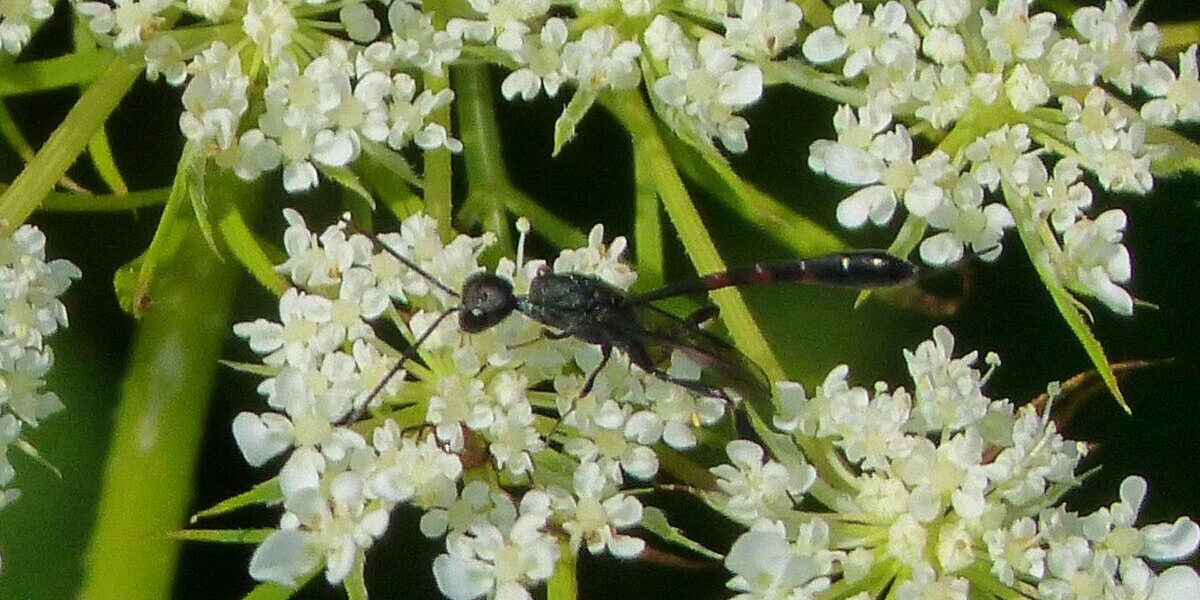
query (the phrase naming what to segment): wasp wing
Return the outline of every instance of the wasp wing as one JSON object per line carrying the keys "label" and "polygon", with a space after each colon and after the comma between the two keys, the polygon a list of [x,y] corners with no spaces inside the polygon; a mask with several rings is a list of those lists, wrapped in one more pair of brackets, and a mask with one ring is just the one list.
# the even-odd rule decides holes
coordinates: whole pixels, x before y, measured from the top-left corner
{"label": "wasp wing", "polygon": [[636,340],[650,363],[664,373],[670,365],[672,352],[678,351],[702,368],[702,376],[696,387],[716,392],[727,387],[734,388],[744,395],[769,393],[770,386],[767,377],[761,368],[724,339],[699,328],[699,323],[681,319],[649,303],[634,302],[625,306],[633,317],[632,322],[613,323],[612,326],[622,329],[625,339]]}

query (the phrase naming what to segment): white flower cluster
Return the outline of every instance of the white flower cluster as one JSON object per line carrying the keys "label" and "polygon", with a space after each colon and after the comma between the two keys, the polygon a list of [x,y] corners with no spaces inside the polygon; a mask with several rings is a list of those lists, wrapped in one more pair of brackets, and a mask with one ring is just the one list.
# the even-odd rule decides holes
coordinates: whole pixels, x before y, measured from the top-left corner
{"label": "white flower cluster", "polygon": [[[344,223],[312,233],[298,213],[288,209],[284,243],[289,258],[279,267],[297,286],[280,297],[278,321],[259,320],[234,326],[272,374],[258,387],[271,410],[237,415],[232,428],[247,462],[257,466],[287,452],[279,477],[285,511],[279,526],[254,553],[249,570],[256,579],[289,583],[324,564],[327,580],[338,583],[387,528],[390,511],[404,503],[426,511],[420,529],[430,537],[447,535],[447,552],[433,566],[440,587],[450,598],[471,598],[494,592],[512,598],[527,597],[526,588],[548,578],[559,551],[559,536],[571,548],[631,557],[643,550],[643,540],[621,533],[642,520],[641,502],[619,491],[629,477],[645,481],[660,468],[651,446],[661,442],[683,450],[696,444],[696,428],[716,422],[724,414],[721,400],[696,397],[682,387],[642,372],[622,356],[613,356],[586,397],[578,398],[585,379],[601,362],[598,349],[575,339],[550,340],[539,324],[517,313],[482,333],[466,335],[446,316],[455,314],[457,299],[362,234],[347,232]],[[475,258],[491,239],[462,236],[443,244],[432,218],[417,215],[404,220],[398,233],[381,234],[376,239],[453,290],[480,268]],[[551,267],[540,261],[503,260],[497,271],[523,293],[542,269],[593,275],[625,289],[636,276],[619,260],[626,243],[620,237],[607,247],[597,226],[583,248],[564,251]],[[423,337],[415,362],[384,382],[401,353],[375,334],[385,321],[400,328],[410,342]],[[507,493],[475,481],[487,472],[490,479],[531,487],[515,505]],[[535,470],[555,473],[556,486],[532,477]],[[521,222],[521,248],[529,227]]]}
{"label": "white flower cluster", "polygon": [[9,459],[9,449],[15,447],[28,451],[33,449],[22,436],[25,428],[36,428],[40,422],[64,408],[56,393],[44,390],[45,379],[54,362],[54,355],[46,340],[60,328],[67,325],[67,311],[59,298],[81,274],[77,267],[65,259],[45,261],[45,235],[33,225],[23,225],[9,237],[0,237],[0,510],[17,499],[21,491],[10,486],[16,473]]}
{"label": "white flower cluster", "polygon": [[[814,31],[803,42],[803,55],[817,65],[840,66],[841,79],[865,92],[865,106],[842,106],[834,120],[839,138],[814,143],[808,163],[816,171],[860,189],[838,204],[837,217],[842,226],[884,225],[902,205],[914,226],[934,232],[919,243],[919,254],[928,264],[945,265],[961,259],[967,250],[988,261],[999,255],[1004,230],[1015,225],[1032,230],[1046,248],[1030,249],[1036,260],[1047,260],[1063,284],[1081,294],[1094,297],[1116,312],[1130,315],[1134,300],[1121,286],[1131,278],[1128,252],[1121,243],[1126,216],[1116,208],[1091,217],[1092,192],[1083,176],[1086,171],[1106,190],[1146,194],[1153,186],[1151,163],[1162,151],[1146,142],[1147,129],[1200,119],[1200,95],[1194,46],[1180,55],[1178,74],[1164,62],[1151,59],[1161,38],[1154,24],[1134,27],[1135,12],[1122,0],[1108,0],[1103,8],[1084,6],[1070,16],[1070,30],[1056,28],[1058,18],[1051,12],[1031,12],[1029,0],[1001,0],[982,3],[965,0],[922,0],[908,6],[894,0],[878,5],[870,16],[854,1],[833,9],[834,24]],[[914,151],[913,129],[932,135],[939,144],[923,154]],[[1132,95],[1135,88],[1151,98],[1139,111],[1114,94]]]}
{"label": "white flower cluster", "polygon": [[[712,470],[723,482],[713,504],[751,528],[739,538],[726,558],[726,566],[736,575],[728,584],[742,600],[807,597],[836,584],[842,597],[866,600],[891,581],[891,597],[963,599],[987,592],[998,597],[1183,599],[1200,597],[1200,578],[1193,569],[1178,565],[1156,574],[1146,562],[1179,561],[1194,552],[1200,540],[1200,527],[1187,518],[1137,528],[1136,520],[1147,487],[1143,479],[1131,476],[1122,484],[1119,502],[1083,517],[1057,504],[1064,492],[1079,483],[1075,471],[1087,447],[1064,439],[1048,416],[1031,404],[1017,409],[1009,401],[987,399],[981,388],[989,377],[975,369],[976,352],[955,359],[952,334],[938,326],[931,339],[904,355],[915,386],[912,391],[877,383],[873,391],[847,384],[848,368],[836,367],[810,398],[798,384],[782,383],[778,385],[776,427],[806,439],[826,440],[836,451],[833,460],[846,466],[844,483],[836,495],[821,498],[831,513],[798,512],[799,495],[813,479],[789,474],[780,462],[762,460],[762,451],[747,441],[730,443],[731,464]],[[995,367],[999,359],[990,354],[986,361]]]}
{"label": "white flower cluster", "polygon": [[[435,29],[430,17],[406,2],[393,2],[386,12],[391,34],[380,36],[382,25],[367,4],[252,0],[244,4],[225,1],[188,1],[187,10],[204,19],[238,25],[244,40],[216,40],[185,50],[170,31],[162,31],[160,13],[172,4],[155,0],[117,0],[115,6],[104,2],[80,2],[75,5],[95,34],[110,39],[114,48],[143,47],[149,79],[163,77],[173,85],[185,85],[180,127],[186,138],[199,146],[223,167],[248,180],[283,166],[283,186],[294,193],[317,186],[319,167],[345,167],[358,157],[364,143],[384,143],[394,150],[446,148],[457,153],[462,146],[442,125],[431,122],[433,113],[453,101],[453,91],[423,89],[421,73],[445,77],[445,64],[459,57],[462,47],[461,33]],[[332,38],[318,31],[330,24],[319,18],[336,12],[337,26],[354,42]]]}
{"label": "white flower cluster", "polygon": [[53,14],[53,4],[48,0],[11,0],[0,5],[0,52],[14,56],[20,53],[31,38],[34,27],[39,26]]}

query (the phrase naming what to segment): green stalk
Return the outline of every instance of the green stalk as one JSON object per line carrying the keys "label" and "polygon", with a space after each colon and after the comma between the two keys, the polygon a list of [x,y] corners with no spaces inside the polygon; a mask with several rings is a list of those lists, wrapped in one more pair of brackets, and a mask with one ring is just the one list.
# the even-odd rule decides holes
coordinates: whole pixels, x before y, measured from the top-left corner
{"label": "green stalk", "polygon": [[455,113],[464,147],[463,153],[468,192],[460,218],[469,217],[473,222],[464,225],[482,224],[483,228],[496,234],[498,241],[496,248],[505,255],[511,255],[514,246],[506,208],[506,197],[520,193],[511,184],[503,161],[501,139],[495,113],[494,98],[487,65],[460,65],[453,70],[455,96]]}
{"label": "green stalk", "polygon": [[[725,265],[682,180],[672,161],[672,157],[659,134],[656,122],[640,96],[635,92],[621,92],[602,96],[601,102],[622,124],[632,137],[636,156],[642,157],[670,219],[681,240],[688,255],[699,273],[711,273],[726,270]],[[778,359],[770,348],[739,291],[734,287],[713,292],[711,296],[720,309],[722,317],[737,347],[764,370],[772,380],[785,379],[785,373]]]}
{"label": "green stalk", "polygon": [[513,185],[503,160],[501,136],[496,118],[494,89],[485,65],[460,65],[454,69],[455,108],[459,135],[464,144],[463,155],[468,185],[467,196],[459,218],[475,219],[483,224],[485,229],[498,233],[501,248],[512,248],[510,228],[503,212],[529,219],[533,232],[561,248],[581,246],[587,243],[587,236],[569,223],[545,209],[527,194]]}
{"label": "green stalk", "polygon": [[91,52],[79,52],[42,60],[6,64],[0,67],[0,97],[16,96],[84,84],[96,80],[108,68],[115,55],[111,50]]}
{"label": "green stalk", "polygon": [[86,147],[88,143],[101,127],[140,74],[143,67],[140,57],[119,56],[113,60],[103,74],[90,85],[54,132],[50,136],[34,158],[20,173],[0,198],[0,235],[9,235],[24,222]]}
{"label": "green stalk", "polygon": [[[112,441],[108,453],[96,523],[87,556],[80,598],[91,600],[161,599],[171,596],[179,543],[168,536],[185,525],[213,382],[224,341],[229,337],[229,320],[239,268],[233,261],[216,260],[193,220],[188,222],[179,249],[159,271],[152,290],[153,306],[139,323],[116,415]],[[245,188],[213,191],[245,195]]]}
{"label": "green stalk", "polygon": [[[444,240],[449,240],[452,236],[452,168],[450,151],[444,148],[436,148],[424,152],[424,196],[426,212],[437,220],[440,234]],[[430,122],[440,124],[448,131],[452,131],[450,109],[448,105],[435,110],[430,116]],[[427,90],[436,93],[448,87],[449,83],[446,77],[426,75],[424,80]]]}
{"label": "green stalk", "polygon": [[639,278],[648,287],[662,285],[665,274],[661,216],[660,205],[651,166],[653,161],[646,151],[645,145],[634,144],[635,195],[634,248],[636,253]]}

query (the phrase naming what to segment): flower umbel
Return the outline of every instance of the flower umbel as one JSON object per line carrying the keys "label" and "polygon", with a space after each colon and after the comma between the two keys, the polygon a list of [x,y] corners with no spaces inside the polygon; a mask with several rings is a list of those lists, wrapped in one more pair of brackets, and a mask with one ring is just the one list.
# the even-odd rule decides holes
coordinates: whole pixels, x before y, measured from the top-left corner
{"label": "flower umbel", "polygon": [[58,299],[81,274],[76,266],[64,259],[46,260],[46,236],[35,226],[23,225],[9,236],[0,237],[0,510],[20,498],[20,490],[12,486],[16,472],[10,460],[10,448],[36,455],[36,451],[25,435],[45,420],[65,408],[56,393],[44,389],[46,377],[54,363],[54,354],[47,340],[62,327],[67,327],[67,307]]}

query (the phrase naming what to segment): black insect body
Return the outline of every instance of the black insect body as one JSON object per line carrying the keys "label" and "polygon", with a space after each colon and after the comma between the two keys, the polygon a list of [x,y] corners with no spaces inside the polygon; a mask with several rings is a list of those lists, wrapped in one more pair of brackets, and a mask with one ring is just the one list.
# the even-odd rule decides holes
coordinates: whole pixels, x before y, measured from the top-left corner
{"label": "black insect body", "polygon": [[588,376],[581,393],[586,396],[614,349],[623,352],[632,363],[653,375],[709,396],[725,397],[723,390],[697,381],[673,378],[662,369],[676,349],[735,388],[763,389],[767,381],[760,368],[724,340],[699,328],[701,324],[717,316],[716,306],[704,306],[683,320],[654,306],[651,302],[674,296],[736,286],[785,281],[857,288],[887,287],[907,283],[916,276],[912,264],[880,251],[859,251],[777,263],[764,263],[675,283],[644,294],[630,294],[593,276],[575,273],[554,273],[547,270],[533,278],[527,296],[516,296],[511,283],[495,274],[476,272],[464,282],[458,314],[460,330],[477,334],[499,323],[516,311],[547,326],[546,337],[554,339],[573,337],[601,347],[602,361]]}
{"label": "black insect body", "polygon": [[726,341],[699,328],[718,314],[716,306],[704,306],[682,319],[655,306],[652,302],[685,294],[710,291],[732,286],[791,282],[866,289],[901,285],[915,280],[915,267],[909,262],[881,251],[872,250],[831,254],[812,258],[759,264],[674,283],[646,293],[632,295],[594,276],[576,273],[554,273],[547,269],[532,278],[528,295],[517,295],[510,281],[491,273],[476,272],[465,280],[460,294],[370,234],[361,232],[390,255],[446,293],[461,300],[459,305],[446,310],[406,349],[395,366],[385,375],[368,397],[369,404],[446,318],[457,313],[461,332],[478,334],[498,324],[516,311],[548,327],[543,336],[552,340],[573,337],[601,347],[602,362],[588,375],[580,395],[586,395],[615,349],[627,355],[630,361],[651,375],[680,385],[707,396],[726,397],[723,388],[670,376],[661,366],[669,363],[672,352],[679,351],[731,387],[744,390],[761,390],[766,388],[766,376],[754,363]]}

